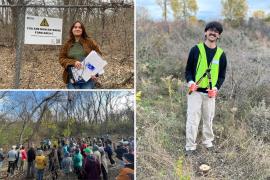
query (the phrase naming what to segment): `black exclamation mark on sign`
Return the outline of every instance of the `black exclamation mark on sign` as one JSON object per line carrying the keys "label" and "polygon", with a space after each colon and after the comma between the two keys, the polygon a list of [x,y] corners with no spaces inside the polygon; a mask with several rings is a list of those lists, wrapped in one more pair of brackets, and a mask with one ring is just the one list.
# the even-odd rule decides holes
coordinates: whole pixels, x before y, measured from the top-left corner
{"label": "black exclamation mark on sign", "polygon": [[47,22],[46,18],[44,18],[41,23],[40,26],[49,26],[48,22]]}

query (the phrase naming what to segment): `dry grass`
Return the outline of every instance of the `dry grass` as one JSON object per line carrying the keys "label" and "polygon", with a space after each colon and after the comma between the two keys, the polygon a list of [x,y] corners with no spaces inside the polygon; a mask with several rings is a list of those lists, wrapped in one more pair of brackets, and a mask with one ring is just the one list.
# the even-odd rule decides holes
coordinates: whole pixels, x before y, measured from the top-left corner
{"label": "dry grass", "polygon": [[[186,94],[187,88],[184,82],[184,70],[189,49],[202,39],[204,26],[200,24],[183,26],[181,22],[167,24],[149,21],[137,22],[137,67],[138,73],[137,90],[142,92],[142,99],[137,106],[137,175],[138,179],[255,179],[265,179],[270,176],[270,154],[269,127],[270,123],[269,118],[269,86],[270,64],[268,60],[270,53],[269,49],[270,45],[269,40],[262,40],[250,36],[249,30],[233,29],[226,25],[222,39],[219,43],[226,53],[228,61],[228,68],[226,80],[219,94],[216,104],[216,115],[214,121],[214,127],[216,151],[210,154],[202,145],[198,145],[198,155],[188,158],[184,156],[186,109]],[[210,164],[211,170],[206,174],[200,173],[198,169],[202,163]],[[198,143],[202,141],[201,133],[198,134]]]}

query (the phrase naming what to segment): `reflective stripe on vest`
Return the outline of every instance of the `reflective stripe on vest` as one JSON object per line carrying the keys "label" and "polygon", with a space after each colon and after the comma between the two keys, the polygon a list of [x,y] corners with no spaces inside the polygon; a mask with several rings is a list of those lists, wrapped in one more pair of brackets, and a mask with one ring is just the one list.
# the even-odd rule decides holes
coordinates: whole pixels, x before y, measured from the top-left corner
{"label": "reflective stripe on vest", "polygon": [[[200,52],[199,54],[196,71],[195,81],[197,82],[203,75],[206,71],[208,67],[207,58],[205,48],[203,43],[200,43],[196,45],[198,47]],[[218,79],[219,69],[219,64],[220,58],[223,52],[223,51],[221,48],[217,47],[217,49],[212,61],[209,66],[210,66],[211,70],[210,72],[212,81],[212,87],[215,87]],[[205,76],[198,86],[201,88],[205,88],[209,87],[209,82],[207,76]]]}

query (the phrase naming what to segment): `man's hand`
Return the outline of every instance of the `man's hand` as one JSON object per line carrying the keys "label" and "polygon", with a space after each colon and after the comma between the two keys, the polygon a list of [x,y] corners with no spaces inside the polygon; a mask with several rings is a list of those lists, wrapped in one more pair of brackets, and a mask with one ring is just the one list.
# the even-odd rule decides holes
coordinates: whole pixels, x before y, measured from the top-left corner
{"label": "man's hand", "polygon": [[80,69],[82,65],[79,61],[76,61],[74,65],[75,68]]}
{"label": "man's hand", "polygon": [[217,95],[218,90],[217,89],[215,86],[212,90],[208,89],[207,88],[208,93],[208,97],[211,98],[215,98]]}
{"label": "man's hand", "polygon": [[188,83],[189,89],[189,94],[190,94],[198,89],[198,85],[193,81],[191,81]]}

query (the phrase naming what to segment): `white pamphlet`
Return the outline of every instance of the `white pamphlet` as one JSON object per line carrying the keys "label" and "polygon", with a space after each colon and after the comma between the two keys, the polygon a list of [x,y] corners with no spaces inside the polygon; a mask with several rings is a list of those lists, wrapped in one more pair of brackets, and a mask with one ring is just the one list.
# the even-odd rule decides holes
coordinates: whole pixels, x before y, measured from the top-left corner
{"label": "white pamphlet", "polygon": [[107,62],[106,61],[102,59],[100,55],[94,51],[91,51],[85,59],[81,62],[82,66],[81,69],[71,68],[72,70],[73,76],[76,82],[82,79],[83,79],[86,81],[87,81],[93,76],[97,74],[103,74],[104,72],[104,68],[107,64]]}

